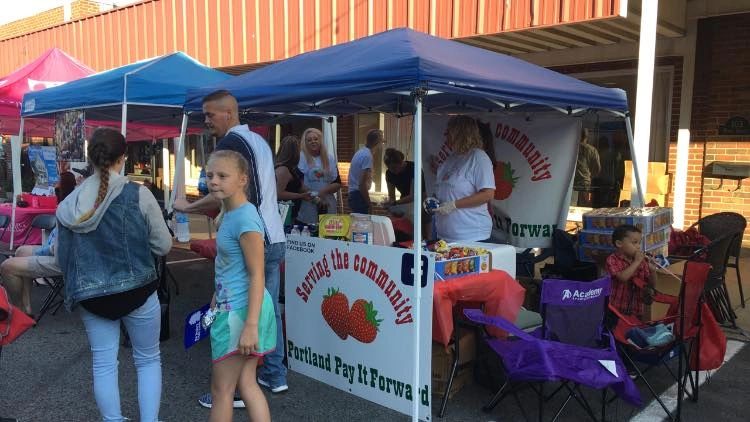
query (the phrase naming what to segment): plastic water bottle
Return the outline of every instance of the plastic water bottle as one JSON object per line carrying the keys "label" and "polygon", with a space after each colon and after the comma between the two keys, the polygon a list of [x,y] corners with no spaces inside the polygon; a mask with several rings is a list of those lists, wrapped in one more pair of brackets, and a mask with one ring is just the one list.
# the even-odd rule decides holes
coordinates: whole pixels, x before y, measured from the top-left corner
{"label": "plastic water bottle", "polygon": [[353,214],[353,221],[351,226],[352,236],[352,242],[368,244],[374,244],[374,237],[373,239],[374,230],[371,218],[369,215],[357,214]]}
{"label": "plastic water bottle", "polygon": [[179,212],[176,212],[175,215],[176,224],[175,229],[175,234],[178,242],[189,242],[190,240],[189,220],[187,214]]}
{"label": "plastic water bottle", "polygon": [[301,234],[300,230],[298,225],[294,225],[290,233],[292,235],[300,236]]}
{"label": "plastic water bottle", "polygon": [[302,228],[301,236],[306,237],[310,237],[311,235],[311,233],[308,226],[306,225]]}

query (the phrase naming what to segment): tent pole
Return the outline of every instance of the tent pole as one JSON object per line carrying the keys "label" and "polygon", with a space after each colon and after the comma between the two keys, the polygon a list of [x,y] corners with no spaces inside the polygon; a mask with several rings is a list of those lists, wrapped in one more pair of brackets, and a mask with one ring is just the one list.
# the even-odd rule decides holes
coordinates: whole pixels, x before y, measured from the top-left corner
{"label": "tent pole", "polygon": [[187,113],[183,113],[183,117],[181,126],[180,137],[175,139],[176,143],[175,154],[175,166],[174,179],[172,189],[172,193],[168,210],[170,212],[172,211],[174,202],[178,197],[183,198],[185,197],[185,169],[184,171],[185,143],[186,133],[188,121],[188,117]]}
{"label": "tent pole", "polygon": [[11,137],[12,172],[13,191],[13,195],[11,219],[11,235],[9,245],[9,249],[12,251],[14,247],[17,198],[22,190],[20,164],[21,166],[21,153],[25,122],[24,117],[21,117],[18,138]]}
{"label": "tent pole", "polygon": [[[415,388],[415,394],[412,403],[412,422],[419,421],[420,399],[421,395],[419,392],[421,384],[420,375],[420,351],[421,299],[421,261],[422,255],[421,218],[422,190],[421,183],[414,182],[413,219],[413,239],[414,267],[413,271],[415,306],[416,323],[414,325],[414,351],[413,384]],[[422,179],[421,143],[422,139],[422,96],[416,95],[414,102],[415,107],[414,126],[414,180],[418,181]]]}
{"label": "tent pole", "polygon": [[127,129],[127,111],[128,107],[126,102],[123,102],[122,106],[121,119],[121,134],[126,137]]}
{"label": "tent pole", "polygon": [[631,195],[631,206],[638,207],[644,206],[645,202],[642,183],[639,170],[640,164],[635,150],[632,127],[631,126],[630,117],[626,115],[624,119],[632,158],[633,168],[633,176],[636,182],[632,184]]}
{"label": "tent pole", "polygon": [[172,186],[171,182],[170,173],[170,164],[169,141],[168,139],[162,139],[162,189],[164,193],[164,206],[167,211],[171,212],[171,206],[170,195]]}

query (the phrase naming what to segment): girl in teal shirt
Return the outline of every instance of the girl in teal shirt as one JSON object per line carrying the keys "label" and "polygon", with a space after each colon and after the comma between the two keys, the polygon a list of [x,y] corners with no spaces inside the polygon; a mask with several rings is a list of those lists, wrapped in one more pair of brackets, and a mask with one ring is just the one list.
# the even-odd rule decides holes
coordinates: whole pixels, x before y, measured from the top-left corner
{"label": "girl in teal shirt", "polygon": [[214,197],[222,201],[222,210],[217,237],[217,254],[215,262],[215,292],[211,307],[218,312],[210,330],[213,367],[211,386],[213,401],[210,420],[217,421],[232,420],[234,391],[238,387],[252,421],[270,421],[270,414],[267,402],[256,381],[256,370],[258,358],[274,350],[276,342],[276,325],[272,299],[264,285],[264,224],[255,206],[248,202],[245,191],[248,183],[248,164],[240,154],[229,150],[221,150],[213,153],[207,165],[206,179],[209,190]]}

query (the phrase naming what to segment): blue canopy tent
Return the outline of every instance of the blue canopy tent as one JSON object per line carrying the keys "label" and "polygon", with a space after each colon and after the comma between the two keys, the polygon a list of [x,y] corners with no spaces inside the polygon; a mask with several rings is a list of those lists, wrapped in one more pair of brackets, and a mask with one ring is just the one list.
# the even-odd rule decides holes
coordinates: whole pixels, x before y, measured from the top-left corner
{"label": "blue canopy tent", "polygon": [[[191,113],[201,111],[201,98],[216,90],[228,90],[237,98],[241,110],[248,112],[347,114],[362,112],[376,112],[414,115],[414,160],[415,181],[422,176],[422,113],[477,113],[499,111],[516,111],[557,110],[574,116],[591,109],[605,110],[625,119],[632,150],[633,143],[625,91],[600,87],[515,58],[406,29],[396,29],[347,43],[300,55],[214,85],[189,91],[185,111]],[[421,256],[420,212],[422,193],[417,184],[414,200],[414,255]],[[417,347],[413,385],[419,385],[419,355]],[[415,280],[420,278],[421,268],[414,266]],[[412,414],[416,421],[418,405],[415,399]],[[642,204],[640,180],[635,180],[640,199]],[[416,298],[420,297],[419,283],[415,283]],[[419,337],[419,324],[416,325],[415,342]]]}
{"label": "blue canopy tent", "polygon": [[230,78],[228,74],[206,67],[181,51],[134,63],[92,75],[58,87],[28,93],[23,97],[22,117],[54,115],[54,113],[72,110],[85,110],[89,119],[96,120],[121,121],[123,134],[127,131],[127,122],[132,121],[165,125],[179,124],[182,117],[180,110],[185,101],[187,89],[219,83]]}
{"label": "blue canopy tent", "polygon": [[[180,131],[168,131],[172,133],[180,133],[183,138],[189,124],[182,111],[188,89],[217,83],[230,79],[229,75],[205,66],[184,53],[177,52],[137,62],[89,76],[64,85],[39,91],[29,92],[24,95],[21,112],[22,117],[20,135],[23,136],[23,117],[53,117],[56,113],[72,110],[85,110],[87,120],[121,122],[121,132],[128,138],[128,123],[134,123],[172,127],[181,127]],[[176,160],[178,173],[183,160]],[[184,148],[184,142],[179,142],[180,148]]]}
{"label": "blue canopy tent", "polygon": [[[626,93],[622,90],[597,86],[519,59],[407,29],[396,29],[347,43],[299,55],[214,85],[189,90],[184,110],[189,113],[201,111],[201,98],[214,90],[226,89],[236,96],[242,112],[338,115],[369,111],[417,115],[417,102],[425,112],[455,113],[490,112],[503,110],[526,111],[553,109],[573,115],[592,109],[604,110],[624,118],[632,149],[632,137]],[[638,196],[633,198],[634,205],[643,201],[639,180],[635,180]]]}

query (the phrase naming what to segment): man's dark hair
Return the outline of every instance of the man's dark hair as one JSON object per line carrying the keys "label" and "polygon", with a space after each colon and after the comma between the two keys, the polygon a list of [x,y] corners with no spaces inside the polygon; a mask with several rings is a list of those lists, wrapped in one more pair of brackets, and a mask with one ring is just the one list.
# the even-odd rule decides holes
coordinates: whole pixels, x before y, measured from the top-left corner
{"label": "man's dark hair", "polygon": [[225,90],[217,90],[203,97],[202,102],[203,103],[220,100],[227,97],[234,97],[229,91]]}
{"label": "man's dark hair", "polygon": [[612,237],[612,242],[614,245],[616,241],[621,241],[631,233],[643,233],[640,229],[635,226],[631,225],[620,225],[613,230]]}

